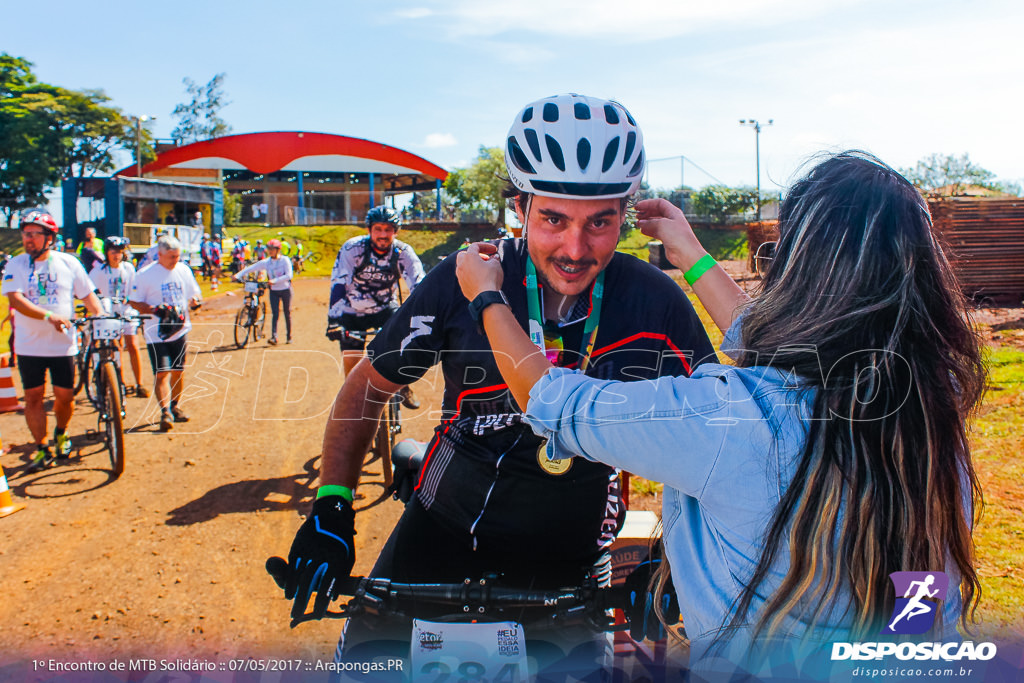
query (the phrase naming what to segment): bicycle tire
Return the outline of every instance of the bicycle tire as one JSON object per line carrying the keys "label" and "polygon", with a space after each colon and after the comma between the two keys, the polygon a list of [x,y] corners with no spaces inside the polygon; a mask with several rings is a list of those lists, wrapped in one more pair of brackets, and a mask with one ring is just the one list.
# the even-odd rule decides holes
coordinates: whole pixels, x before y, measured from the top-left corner
{"label": "bicycle tire", "polygon": [[266,301],[260,300],[253,326],[253,335],[254,341],[265,337],[266,309]]}
{"label": "bicycle tire", "polygon": [[236,315],[234,329],[234,340],[238,349],[243,349],[248,342],[249,335],[250,331],[249,326],[249,312],[250,306],[247,301],[238,311]]}
{"label": "bicycle tire", "polygon": [[[93,353],[98,353],[98,350],[94,349],[90,352],[86,365],[87,373],[85,384],[86,395],[91,404],[99,411],[102,405],[101,398],[101,381],[99,369],[93,365],[94,361],[92,357]],[[99,367],[103,366],[104,362],[100,358],[97,362]]]}
{"label": "bicycle tire", "polygon": [[375,436],[374,442],[375,460],[379,459],[381,462],[385,490],[390,486],[393,480],[393,469],[391,459],[392,447],[393,443],[391,430],[390,411],[386,408],[380,418]]}
{"label": "bicycle tire", "polygon": [[75,367],[76,375],[75,384],[73,388],[73,395],[78,395],[85,385],[88,374],[89,358],[88,339],[85,331],[83,327],[79,327],[77,332],[78,350],[75,360]]}
{"label": "bicycle tire", "polygon": [[312,265],[318,263],[321,258],[321,254],[318,252],[311,252],[305,259],[305,261]]}
{"label": "bicycle tire", "polygon": [[104,409],[101,413],[101,417],[104,421],[104,433],[114,476],[118,477],[123,473],[125,465],[124,448],[124,419],[122,413],[122,404],[117,373],[115,365],[112,361],[107,361],[101,364],[102,370],[99,375],[103,384],[104,404]]}

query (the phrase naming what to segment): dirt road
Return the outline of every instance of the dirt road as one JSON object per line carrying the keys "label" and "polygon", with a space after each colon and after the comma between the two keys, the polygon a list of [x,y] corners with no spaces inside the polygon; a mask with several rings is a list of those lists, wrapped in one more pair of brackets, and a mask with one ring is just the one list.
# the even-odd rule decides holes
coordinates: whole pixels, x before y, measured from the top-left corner
{"label": "dirt road", "polygon": [[[0,414],[0,432],[11,451],[0,458],[15,495],[27,508],[0,521],[0,679],[20,680],[34,658],[83,662],[135,658],[229,659],[279,657],[330,660],[341,627],[338,621],[310,622],[292,631],[288,626],[289,605],[262,567],[268,555],[285,555],[318,483],[313,479],[327,412],[342,380],[338,347],[324,337],[327,285],[325,280],[296,281],[294,302],[295,344],[270,347],[263,340],[238,352],[231,339],[232,321],[241,297],[222,295],[208,302],[195,318],[182,408],[193,418],[164,435],[157,431],[158,412],[154,399],[127,398],[126,473],[115,481],[107,476],[109,463],[100,441],[90,441],[87,432],[96,430],[96,414],[81,395],[69,431],[76,446],[71,463],[32,474],[23,474],[30,455],[29,434],[21,414]],[[357,514],[357,574],[368,571],[400,511],[400,504],[389,499]],[[404,413],[405,437],[428,439],[441,395],[424,380],[415,386],[424,407]],[[373,463],[364,479],[357,507],[373,501],[383,488],[379,464]]]}

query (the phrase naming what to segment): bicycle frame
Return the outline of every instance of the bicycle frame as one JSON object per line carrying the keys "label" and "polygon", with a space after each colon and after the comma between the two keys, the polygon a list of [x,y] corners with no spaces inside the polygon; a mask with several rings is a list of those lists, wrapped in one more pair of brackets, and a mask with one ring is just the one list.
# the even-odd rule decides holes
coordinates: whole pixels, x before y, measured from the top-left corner
{"label": "bicycle frame", "polygon": [[261,314],[265,317],[265,302],[261,301],[262,294],[270,287],[268,282],[249,280],[245,284],[255,283],[256,291],[246,291],[242,306],[236,315],[234,333],[234,337],[237,348],[244,348],[248,342],[250,337],[255,341],[261,336],[263,324],[260,318]]}

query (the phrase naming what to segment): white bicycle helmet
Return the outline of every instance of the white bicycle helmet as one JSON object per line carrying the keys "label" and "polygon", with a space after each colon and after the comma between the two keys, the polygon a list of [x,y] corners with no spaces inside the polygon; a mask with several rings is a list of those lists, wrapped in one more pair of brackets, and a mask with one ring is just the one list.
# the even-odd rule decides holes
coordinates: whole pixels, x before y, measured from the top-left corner
{"label": "white bicycle helmet", "polygon": [[641,184],[645,163],[642,133],[629,112],[617,102],[573,94],[565,94],[545,98],[529,104],[518,114],[509,131],[505,151],[506,166],[511,182],[522,191],[543,196],[589,199],[623,198],[634,194]]}

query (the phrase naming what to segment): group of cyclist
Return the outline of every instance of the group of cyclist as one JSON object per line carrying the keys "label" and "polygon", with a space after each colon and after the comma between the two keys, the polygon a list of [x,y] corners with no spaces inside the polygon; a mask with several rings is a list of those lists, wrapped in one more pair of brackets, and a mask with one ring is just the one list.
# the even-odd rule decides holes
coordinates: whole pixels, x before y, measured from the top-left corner
{"label": "group of cyclist", "polygon": [[[156,383],[156,395],[161,408],[160,431],[168,431],[174,423],[189,420],[176,403],[180,399],[189,311],[201,302],[200,290],[191,269],[179,262],[182,245],[172,236],[159,237],[155,262],[137,271],[127,256],[128,239],[115,235],[99,241],[87,231],[82,252],[99,250],[103,257],[87,272],[83,262],[71,254],[54,250],[58,228],[52,215],[42,211],[31,211],[21,219],[21,234],[24,253],[13,258],[5,269],[1,292],[8,297],[14,316],[14,341],[25,398],[25,419],[36,445],[29,469],[34,471],[71,456],[72,442],[65,431],[74,411],[75,357],[80,351],[72,320],[75,316],[75,298],[81,301],[92,316],[114,315],[123,319],[123,342],[135,379],[134,394],[143,399],[150,395],[143,384],[136,332],[139,324],[138,313],[148,314],[144,334]],[[47,413],[42,405],[47,371],[53,388],[55,421],[52,451],[47,439]]]}

